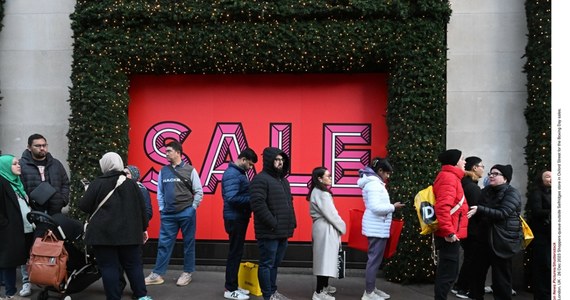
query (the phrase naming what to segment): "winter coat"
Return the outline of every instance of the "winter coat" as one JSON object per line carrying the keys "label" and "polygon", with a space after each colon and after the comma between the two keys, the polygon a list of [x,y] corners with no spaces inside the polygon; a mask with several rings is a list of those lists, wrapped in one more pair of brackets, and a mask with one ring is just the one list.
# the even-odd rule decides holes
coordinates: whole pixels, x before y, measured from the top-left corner
{"label": "winter coat", "polygon": [[538,241],[550,244],[551,238],[551,189],[541,186],[530,194],[527,205],[528,209],[529,224],[535,237],[535,243]]}
{"label": "winter coat", "polygon": [[[263,171],[256,175],[253,179],[250,185],[250,202],[252,210],[254,214],[254,226],[256,239],[278,239],[291,237],[296,227],[296,220],[292,196],[289,182],[285,177],[289,171],[290,163],[289,157],[284,152],[277,148],[272,147],[264,148],[263,155]],[[282,172],[274,168],[274,159],[280,154],[283,158],[283,168]]]}
{"label": "winter coat", "polygon": [[[85,236],[85,244],[90,245],[123,246],[124,245],[139,245],[143,244],[143,232],[146,231],[148,224],[146,213],[146,208],[142,194],[136,182],[130,179],[126,179],[113,193],[110,197],[101,207],[89,222]],[[126,175],[122,172],[118,171],[109,171],[91,182],[83,197],[79,201],[79,208],[91,216],[95,211],[99,204],[114,187],[120,175]]]}
{"label": "winter coat", "polygon": [[[48,151],[46,158],[46,164],[44,173],[45,179],[56,191],[56,192],[44,205],[40,206],[30,200],[33,209],[37,210],[44,211],[51,215],[61,212],[62,208],[69,203],[69,179],[65,170],[61,162],[54,158]],[[42,182],[39,170],[33,159],[30,151],[25,149],[20,160],[21,170],[21,179],[26,191],[28,195]]]}
{"label": "winter coat", "polygon": [[231,162],[222,177],[222,197],[224,202],[223,209],[223,217],[225,220],[248,219],[251,217],[250,197],[249,188],[250,183],[248,178],[244,169]]}
{"label": "winter coat", "polygon": [[521,232],[521,226],[519,218],[521,210],[521,197],[517,190],[507,183],[497,186],[487,186],[482,191],[482,201],[478,207],[476,214],[481,214],[481,220],[478,233],[478,240],[485,244],[489,244],[492,226],[498,226],[505,230],[508,234],[514,238],[520,236]]}
{"label": "winter coat", "polygon": [[[478,176],[474,172],[470,171],[466,171],[464,176],[461,181],[462,186],[464,191],[465,199],[469,207],[478,205],[482,194],[481,189],[477,184]],[[468,238],[473,237],[477,232],[477,228],[480,221],[481,215],[476,214],[468,220]]]}
{"label": "winter coat", "polygon": [[449,213],[464,197],[464,192],[461,183],[461,179],[464,175],[464,171],[454,166],[448,165],[443,165],[434,182],[433,189],[436,201],[435,206],[435,212],[439,226],[438,230],[433,233],[440,237],[447,237],[453,233],[460,239],[467,237],[467,233],[468,221],[467,217],[468,207],[467,201],[464,200],[462,206],[453,214]]}
{"label": "winter coat", "polygon": [[0,176],[0,241],[0,268],[15,268],[26,263],[26,259],[24,225],[17,197],[9,182],[4,177]]}
{"label": "winter coat", "polygon": [[337,277],[338,273],[337,262],[339,249],[341,241],[341,235],[346,232],[346,225],[338,213],[333,202],[333,198],[329,192],[314,188],[311,193],[310,200],[310,215],[313,221],[312,228],[312,232],[313,270],[313,274],[319,276]]}
{"label": "winter coat", "polygon": [[389,195],[385,187],[385,183],[376,175],[370,174],[366,175],[361,173],[361,178],[358,179],[357,184],[362,190],[362,194],[365,205],[365,210],[362,221],[362,234],[367,237],[388,238],[390,234],[390,229],[392,218],[392,214],[396,208],[394,206],[390,201]]}

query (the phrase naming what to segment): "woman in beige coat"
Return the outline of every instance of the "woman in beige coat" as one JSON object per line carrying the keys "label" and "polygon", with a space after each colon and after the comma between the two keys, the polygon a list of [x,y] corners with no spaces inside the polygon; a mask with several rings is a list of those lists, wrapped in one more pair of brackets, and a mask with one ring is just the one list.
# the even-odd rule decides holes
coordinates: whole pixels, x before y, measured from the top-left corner
{"label": "woman in beige coat", "polygon": [[337,266],[338,254],[341,243],[341,235],[345,233],[346,229],[346,225],[339,215],[335,207],[331,193],[329,189],[332,183],[331,173],[325,167],[316,167],[312,173],[312,179],[309,185],[309,193],[306,199],[310,201],[310,212],[313,222],[312,230],[313,252],[313,274],[317,276],[317,280],[316,291],[313,293],[312,300],[332,300],[336,299],[332,295],[337,289],[328,284],[329,277],[338,277],[338,270]]}

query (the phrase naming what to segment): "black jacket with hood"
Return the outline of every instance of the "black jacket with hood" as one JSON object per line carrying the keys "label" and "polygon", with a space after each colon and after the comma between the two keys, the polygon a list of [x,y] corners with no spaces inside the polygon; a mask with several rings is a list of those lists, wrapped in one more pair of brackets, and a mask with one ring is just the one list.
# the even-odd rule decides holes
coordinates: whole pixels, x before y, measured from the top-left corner
{"label": "black jacket with hood", "polygon": [[[250,185],[250,201],[251,207],[254,213],[254,226],[256,239],[273,239],[288,238],[292,236],[296,225],[296,220],[289,181],[285,177],[289,173],[290,165],[289,157],[282,150],[272,147],[264,148],[263,155],[263,171],[256,175],[253,179]],[[280,154],[283,158],[283,170],[281,171],[274,168],[274,159]]]}

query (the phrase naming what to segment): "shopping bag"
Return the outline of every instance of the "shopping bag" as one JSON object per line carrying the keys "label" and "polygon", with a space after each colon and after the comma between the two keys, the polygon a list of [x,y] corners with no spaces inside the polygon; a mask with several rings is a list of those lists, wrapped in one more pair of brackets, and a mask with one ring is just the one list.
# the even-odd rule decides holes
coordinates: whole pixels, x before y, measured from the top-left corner
{"label": "shopping bag", "polygon": [[340,279],[345,278],[346,272],[346,251],[342,250],[342,248],[339,249],[337,266],[338,270],[338,274],[337,278]]}
{"label": "shopping bag", "polygon": [[390,231],[390,235],[387,241],[384,253],[384,258],[389,258],[393,256],[396,252],[399,241],[400,236],[403,228],[404,222],[402,219],[399,219],[393,218],[391,224]]}
{"label": "shopping bag", "polygon": [[261,296],[262,294],[259,283],[258,277],[258,273],[259,265],[255,263],[249,262],[244,262],[240,264],[238,276],[238,285],[240,288],[248,290],[253,295],[257,296]]}
{"label": "shopping bag", "polygon": [[531,243],[534,238],[534,237],[533,233],[530,227],[526,222],[522,216],[519,216],[521,221],[522,230],[524,238],[523,243],[523,249],[527,249],[525,248]]}
{"label": "shopping bag", "polygon": [[348,243],[348,247],[362,251],[367,252],[368,250],[368,241],[367,237],[362,234],[362,220],[364,211],[360,209],[350,209],[349,214],[350,212],[350,226]]}

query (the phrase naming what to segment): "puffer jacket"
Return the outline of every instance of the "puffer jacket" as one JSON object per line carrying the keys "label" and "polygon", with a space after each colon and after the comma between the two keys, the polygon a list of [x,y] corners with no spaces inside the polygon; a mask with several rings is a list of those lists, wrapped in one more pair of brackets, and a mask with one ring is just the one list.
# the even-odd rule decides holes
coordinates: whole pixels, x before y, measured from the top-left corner
{"label": "puffer jacket", "polygon": [[468,221],[467,217],[468,207],[467,201],[464,201],[460,208],[452,215],[450,213],[451,209],[457,205],[465,195],[461,183],[461,179],[464,175],[464,171],[454,166],[448,165],[443,165],[434,182],[433,186],[433,190],[436,199],[435,208],[435,212],[439,226],[438,230],[433,233],[437,236],[445,238],[451,234],[455,234],[460,239],[467,237],[467,233]]}
{"label": "puffer jacket", "polygon": [[[31,205],[36,210],[45,211],[51,215],[60,213],[62,208],[68,204],[69,200],[69,179],[65,170],[61,162],[55,158],[48,152],[46,157],[45,176],[45,181],[55,188],[56,192],[42,207],[32,202]],[[38,168],[34,162],[30,150],[24,150],[24,151],[20,160],[21,170],[21,179],[24,185],[25,190],[28,195],[42,182],[40,173]]]}
{"label": "puffer jacket", "polygon": [[482,191],[482,200],[479,205],[476,214],[481,216],[481,220],[477,236],[479,241],[485,243],[489,242],[491,232],[490,228],[494,225],[501,227],[507,231],[510,236],[516,237],[520,236],[521,228],[519,217],[521,210],[521,197],[518,191],[507,183],[497,186],[487,186]]}
{"label": "puffer jacket", "polygon": [[390,201],[389,195],[382,179],[375,174],[371,168],[367,167],[359,172],[361,177],[357,181],[358,186],[362,189],[362,194],[365,205],[365,210],[362,221],[362,234],[367,237],[388,238],[390,234],[390,229],[392,218],[392,214],[396,208],[394,206]]}
{"label": "puffer jacket", "polygon": [[222,177],[222,197],[224,202],[223,211],[223,216],[225,220],[248,219],[251,217],[250,197],[249,188],[250,183],[248,178],[244,169],[231,162]]}
{"label": "puffer jacket", "polygon": [[[296,227],[296,220],[289,181],[284,177],[289,173],[290,163],[289,157],[284,152],[277,148],[272,147],[264,148],[263,155],[263,171],[254,177],[250,185],[250,202],[252,210],[254,214],[254,226],[256,239],[278,239],[291,237]],[[281,173],[273,167],[274,159],[280,154],[283,158],[283,169]]]}

